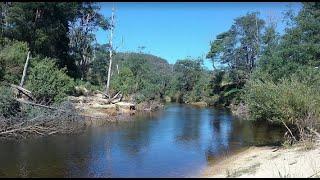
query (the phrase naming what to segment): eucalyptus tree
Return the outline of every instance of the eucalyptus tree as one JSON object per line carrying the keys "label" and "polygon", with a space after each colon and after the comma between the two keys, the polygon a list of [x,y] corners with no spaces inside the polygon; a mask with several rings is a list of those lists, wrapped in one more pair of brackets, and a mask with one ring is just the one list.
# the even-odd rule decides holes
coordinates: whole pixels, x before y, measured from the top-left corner
{"label": "eucalyptus tree", "polygon": [[264,27],[265,22],[257,16],[260,14],[257,12],[252,12],[254,13],[249,13],[244,16],[235,19],[233,24],[229,30],[225,32],[219,34],[213,42],[211,42],[211,47],[206,57],[212,59],[213,64],[218,63],[227,65],[234,76],[234,81],[238,83],[248,78],[249,73],[255,68],[260,52],[262,31]]}
{"label": "eucalyptus tree", "polygon": [[115,18],[114,14],[114,10],[115,10],[113,6],[112,10],[111,21],[110,19],[111,23],[110,28],[109,45],[109,62],[108,73],[107,80],[105,88],[105,92],[108,96],[109,94],[110,81],[111,75],[112,60],[113,54],[113,50],[114,52],[113,45],[113,36],[115,25],[115,23],[114,18]]}
{"label": "eucalyptus tree", "polygon": [[70,31],[69,33],[71,53],[76,59],[76,64],[80,73],[81,80],[84,80],[89,69],[90,63],[94,60],[95,56],[94,51],[95,33],[98,28],[102,28],[103,30],[107,30],[109,26],[108,22],[99,11],[100,7],[96,3],[88,2],[84,2],[79,5],[77,11],[77,15],[75,21],[70,22]]}
{"label": "eucalyptus tree", "polygon": [[32,54],[37,54],[42,56],[55,58],[58,60],[60,67],[68,66],[71,67],[72,63],[68,55],[69,47],[69,41],[68,34],[69,28],[68,23],[76,18],[76,10],[78,6],[78,3],[72,2],[68,3],[64,2],[59,3],[39,2],[30,2],[26,3],[18,2],[11,2],[10,4],[6,4],[5,23],[5,27],[3,31],[3,36],[9,39],[27,42]]}
{"label": "eucalyptus tree", "polygon": [[291,16],[291,21],[292,25],[285,29],[285,33],[282,39],[281,46],[281,53],[282,57],[288,61],[292,61],[304,65],[308,65],[317,67],[320,66],[320,60],[319,62],[320,52],[320,2],[304,2],[303,7],[297,16]]}

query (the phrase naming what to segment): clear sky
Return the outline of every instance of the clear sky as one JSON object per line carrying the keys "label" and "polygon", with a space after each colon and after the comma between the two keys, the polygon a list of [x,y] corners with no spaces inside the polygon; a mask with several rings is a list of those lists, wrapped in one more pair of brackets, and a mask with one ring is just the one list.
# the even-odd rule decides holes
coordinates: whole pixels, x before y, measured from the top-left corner
{"label": "clear sky", "polygon": [[[297,13],[302,6],[302,3],[284,2],[211,2],[199,3],[177,2],[173,3],[165,2],[152,2],[148,3],[144,2],[115,2],[113,3],[105,2],[101,4],[101,13],[107,17],[111,17],[111,8],[114,4],[116,11],[116,25],[114,41],[115,46],[118,46],[118,52],[137,52],[139,46],[146,46],[143,52],[152,54],[166,59],[169,63],[173,63],[177,60],[189,57],[195,58],[200,57],[204,57],[209,50],[210,41],[214,40],[216,35],[229,29],[232,24],[234,19],[249,12],[260,11],[260,17],[266,20],[270,17],[278,22],[278,31],[283,32],[282,17],[282,12],[290,7]],[[106,43],[108,38],[109,32],[98,30],[96,34],[98,43]],[[205,60],[205,66],[212,70],[211,60]]]}

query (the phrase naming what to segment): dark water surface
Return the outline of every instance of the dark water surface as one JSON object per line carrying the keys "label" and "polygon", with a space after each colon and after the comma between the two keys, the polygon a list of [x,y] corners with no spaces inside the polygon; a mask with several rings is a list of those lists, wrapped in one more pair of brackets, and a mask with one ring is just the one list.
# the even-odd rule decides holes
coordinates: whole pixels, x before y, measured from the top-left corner
{"label": "dark water surface", "polygon": [[282,137],[282,133],[279,128],[272,127],[265,124],[236,119],[228,111],[209,108],[199,108],[187,105],[169,104],[161,111],[155,113],[136,116],[134,121],[108,124],[102,127],[94,127],[79,135],[55,136],[34,139],[21,142],[0,142],[0,177],[194,177],[198,176],[201,170],[211,163],[216,161],[220,157],[233,152],[245,146],[255,144],[267,144],[279,141]]}

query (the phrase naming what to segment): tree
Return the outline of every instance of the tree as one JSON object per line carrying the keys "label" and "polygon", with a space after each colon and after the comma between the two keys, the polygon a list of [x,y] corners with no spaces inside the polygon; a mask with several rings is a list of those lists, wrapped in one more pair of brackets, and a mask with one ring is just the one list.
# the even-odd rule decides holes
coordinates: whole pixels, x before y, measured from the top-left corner
{"label": "tree", "polygon": [[114,72],[116,72],[115,68],[117,64],[119,67],[119,74],[117,73],[113,73],[113,77],[111,81],[111,85],[110,92],[121,91],[125,97],[131,97],[138,102],[144,101],[155,100],[160,100],[166,92],[168,88],[171,76],[170,72],[171,68],[167,61],[163,59],[149,54],[135,53],[120,53],[120,52],[116,54],[115,53],[113,66]]}
{"label": "tree", "polygon": [[183,92],[190,91],[191,91],[197,80],[199,76],[199,72],[201,72],[202,68],[201,70],[202,61],[200,60],[192,61],[194,60],[185,59],[187,60],[180,60],[176,62],[173,68],[174,68],[174,72],[176,73],[179,83],[180,82],[177,86],[178,90]]}
{"label": "tree", "polygon": [[19,84],[24,67],[24,63],[26,59],[27,55],[27,53],[29,49],[26,43],[17,41],[7,41],[7,43],[0,51],[0,65],[1,63],[0,72],[0,80],[4,80],[9,83],[18,84]]}
{"label": "tree", "polygon": [[229,30],[218,35],[217,34],[216,40],[212,41],[210,50],[207,55],[207,58],[211,58],[214,65],[216,61],[221,64],[226,64],[233,73],[234,77],[234,81],[238,83],[248,78],[248,74],[255,68],[258,57],[260,52],[261,40],[261,32],[264,26],[264,21],[258,17],[259,13],[255,12],[256,13],[249,13],[246,15],[235,19],[234,23]]}
{"label": "tree", "polygon": [[288,61],[292,61],[301,64],[315,66],[320,66],[319,56],[320,58],[320,37],[319,33],[320,29],[320,12],[319,8],[320,4],[319,2],[307,2],[303,4],[303,8],[296,17],[291,17],[292,22],[292,26],[286,29],[286,33],[283,37],[281,44],[281,54],[282,58]]}
{"label": "tree", "polygon": [[75,2],[71,3],[64,3],[32,2],[27,3],[13,2],[8,4],[6,16],[6,25],[4,29],[4,36],[13,39],[25,42],[27,42],[33,55],[38,54],[44,57],[49,57],[56,58],[60,67],[67,66],[71,71],[72,67],[72,62],[68,54],[69,48],[69,41],[68,34],[69,28],[68,23],[73,21],[76,16],[77,9],[80,4]]}
{"label": "tree", "polygon": [[313,3],[304,3],[300,12],[295,17],[292,10],[286,11],[287,25],[284,36],[279,36],[275,31],[275,26],[268,26],[263,37],[263,52],[258,67],[253,73],[244,90],[243,98],[251,117],[270,121],[274,123],[281,123],[286,127],[292,139],[297,140],[305,140],[305,138],[309,138],[311,134],[319,134],[312,129],[319,129],[319,88],[320,76],[319,71],[316,67],[320,65],[319,59],[320,55],[319,45],[320,41],[320,37],[319,33],[320,29],[320,3],[315,2]]}
{"label": "tree", "polygon": [[319,3],[304,3],[302,10],[295,17],[292,10],[286,11],[287,26],[285,29],[285,34],[280,37],[278,33],[275,32],[275,25],[270,24],[266,29],[265,33],[262,39],[263,41],[263,50],[259,65],[259,72],[272,74],[272,79],[275,83],[282,78],[289,76],[305,66],[319,67],[320,63],[319,60],[320,54],[319,45],[320,41],[319,30],[320,32],[319,13]]}
{"label": "tree", "polygon": [[107,81],[107,77],[108,71],[107,72],[108,65],[108,61],[106,61],[106,57],[108,57],[108,53],[110,53],[106,50],[108,49],[108,44],[106,44],[100,45],[98,44],[94,46],[95,57],[89,66],[90,66],[88,71],[86,80],[95,85],[98,85],[102,87],[105,86],[105,82]]}
{"label": "tree", "polygon": [[169,95],[174,97],[176,101],[183,102],[195,102],[199,101],[203,99],[208,95],[207,88],[209,84],[209,77],[206,75],[210,74],[204,70],[202,66],[203,66],[203,60],[201,59],[191,60],[193,59],[186,59],[182,60],[179,60],[174,64],[173,69],[173,73],[171,78]]}
{"label": "tree", "polygon": [[98,27],[102,28],[103,30],[107,30],[109,26],[107,20],[98,12],[99,8],[94,3],[88,2],[82,4],[78,11],[76,20],[70,23],[70,30],[69,35],[70,41],[71,55],[75,56],[76,62],[76,66],[77,64],[80,74],[81,80],[84,80],[88,71],[90,63],[94,60],[95,56],[94,55],[94,47],[93,43],[95,42],[95,37],[94,33]]}
{"label": "tree", "polygon": [[108,96],[110,83],[111,73],[112,61],[113,45],[113,33],[115,25],[114,22],[114,7],[112,8],[111,23],[110,28],[109,45],[109,61],[108,74],[106,86],[106,90],[105,91]]}

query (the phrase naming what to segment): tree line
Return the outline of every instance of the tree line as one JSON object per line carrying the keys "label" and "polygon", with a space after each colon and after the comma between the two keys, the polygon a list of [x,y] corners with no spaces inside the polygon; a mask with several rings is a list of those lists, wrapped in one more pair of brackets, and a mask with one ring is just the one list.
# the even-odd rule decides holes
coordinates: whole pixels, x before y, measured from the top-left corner
{"label": "tree line", "polygon": [[207,56],[212,59],[213,63],[218,63],[223,67],[215,69],[213,79],[214,93],[217,98],[218,104],[228,105],[232,105],[237,112],[244,114],[255,120],[266,120],[274,123],[283,125],[288,131],[286,135],[293,141],[304,140],[319,136],[318,132],[320,128],[319,123],[320,115],[319,82],[320,74],[319,68],[320,15],[320,3],[314,2],[306,2],[296,16],[292,10],[285,11],[284,21],[286,22],[284,34],[280,35],[276,30],[276,22],[266,22],[260,18],[258,12],[249,13],[244,16],[235,19],[233,24],[229,30],[218,35],[215,40],[211,43],[211,48]]}

